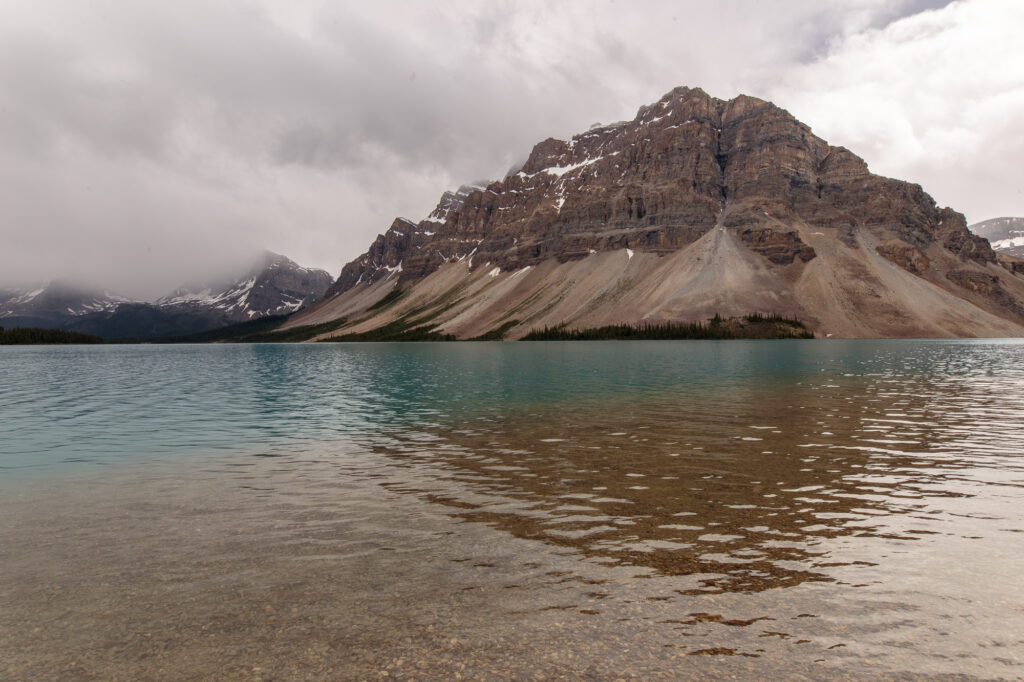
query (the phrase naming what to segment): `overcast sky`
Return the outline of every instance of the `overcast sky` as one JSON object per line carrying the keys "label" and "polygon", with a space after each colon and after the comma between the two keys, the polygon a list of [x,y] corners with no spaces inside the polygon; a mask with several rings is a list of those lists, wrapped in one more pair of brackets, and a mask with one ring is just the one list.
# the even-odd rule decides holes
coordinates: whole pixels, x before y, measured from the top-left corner
{"label": "overcast sky", "polygon": [[0,0],[0,285],[68,277],[147,299],[218,268],[231,268],[264,247],[336,274],[399,215],[418,220],[428,215],[442,192],[468,181],[499,178],[543,137],[568,137],[593,123],[632,118],[638,109],[678,85],[698,86],[721,99],[744,93],[772,100],[812,127],[816,134],[865,158],[874,172],[920,183],[938,202],[964,212],[970,222],[1003,215],[1024,215],[1024,6],[1020,0],[881,0],[753,2],[527,1],[419,2],[271,0]]}

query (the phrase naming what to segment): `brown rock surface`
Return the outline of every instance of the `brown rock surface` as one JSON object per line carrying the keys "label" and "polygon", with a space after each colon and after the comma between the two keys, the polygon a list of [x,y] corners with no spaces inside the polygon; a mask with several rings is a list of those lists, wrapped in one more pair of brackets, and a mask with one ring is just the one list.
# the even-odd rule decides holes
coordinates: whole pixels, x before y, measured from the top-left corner
{"label": "brown rock surface", "polygon": [[[445,193],[431,217],[416,224],[400,218],[361,257],[346,265],[324,301],[291,319],[288,327],[349,318],[337,333],[372,330],[390,322],[430,326],[461,337],[472,337],[505,326],[511,339],[546,325],[592,326],[649,320],[693,321],[718,313],[776,312],[805,320],[823,336],[999,336],[1024,334],[1024,280],[1015,266],[998,259],[986,240],[969,233],[962,215],[940,207],[917,185],[872,175],[863,161],[845,148],[831,146],[785,111],[768,102],[744,95],[725,102],[696,89],[677,88],[650,106],[642,107],[632,121],[597,127],[565,141],[549,139],[537,144],[521,169],[498,182]],[[397,286],[404,292],[390,304],[369,308]]]}
{"label": "brown rock surface", "polygon": [[890,240],[876,247],[877,252],[906,270],[913,273],[922,273],[927,272],[931,262],[919,249],[899,240]]}

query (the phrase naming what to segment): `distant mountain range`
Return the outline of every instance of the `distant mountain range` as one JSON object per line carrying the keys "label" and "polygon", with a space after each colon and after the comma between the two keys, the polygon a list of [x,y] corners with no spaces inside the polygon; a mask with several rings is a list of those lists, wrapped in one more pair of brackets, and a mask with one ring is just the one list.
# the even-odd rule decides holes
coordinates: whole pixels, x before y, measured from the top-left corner
{"label": "distant mountain range", "polygon": [[284,256],[267,252],[243,273],[216,282],[186,285],[153,302],[138,301],[104,292],[91,291],[65,282],[56,281],[42,287],[0,290],[0,327],[40,327],[80,332],[112,339],[151,339],[191,334],[267,316],[289,314],[309,305],[323,295],[333,279],[330,274],[320,269],[303,268]]}
{"label": "distant mountain range", "polygon": [[[29,287],[10,289],[0,289],[0,318],[5,321],[6,326],[15,326],[11,321],[45,324],[49,324],[56,320],[63,320],[111,310],[124,303],[133,303],[131,299],[109,293],[86,290],[69,282],[56,280],[44,286],[33,288]],[[27,323],[17,326],[29,326]]]}
{"label": "distant mountain range", "polygon": [[776,105],[747,95],[725,101],[684,86],[641,108],[633,120],[596,126],[567,140],[548,139],[536,144],[524,165],[498,181],[444,193],[433,214],[421,221],[399,218],[359,257],[347,264],[322,301],[290,317],[281,328],[293,334],[301,327],[315,338],[520,338],[539,331],[687,323],[765,313],[803,321],[820,337],[919,337],[1024,336],[1024,261],[992,249],[988,241],[968,231],[963,214],[940,206],[918,185],[871,174],[863,159],[814,135],[810,128]]}
{"label": "distant mountain range", "polygon": [[154,302],[132,301],[106,293],[88,292],[61,283],[0,293],[0,326],[42,326],[114,338],[148,339],[195,334],[238,323],[244,327],[195,339],[405,339],[600,338],[602,329],[670,328],[710,320],[787,320],[800,322],[820,337],[931,337],[1024,336],[1024,259],[1024,218],[996,218],[968,227],[962,214],[940,206],[918,185],[872,174],[864,161],[845,148],[830,145],[785,110],[749,95],[721,101],[698,89],[680,87],[640,110],[633,120],[595,126],[567,141],[550,138],[537,144],[523,165],[496,182],[465,185],[442,195],[432,214],[420,221],[399,218],[331,282],[331,276],[269,253],[247,272],[220,282],[185,286]]}
{"label": "distant mountain range", "polygon": [[1019,258],[1024,258],[1024,217],[999,217],[970,225],[969,229],[976,234],[989,240],[994,250]]}

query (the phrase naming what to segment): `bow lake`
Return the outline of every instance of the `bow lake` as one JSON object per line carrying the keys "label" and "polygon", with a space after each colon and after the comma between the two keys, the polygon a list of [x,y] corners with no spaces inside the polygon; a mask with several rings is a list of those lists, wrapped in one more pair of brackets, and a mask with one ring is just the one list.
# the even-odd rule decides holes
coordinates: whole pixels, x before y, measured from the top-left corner
{"label": "bow lake", "polygon": [[1024,666],[1024,342],[1014,340],[721,341],[2,347],[0,360],[0,679],[615,678],[744,677],[917,679],[950,676],[1020,679]]}

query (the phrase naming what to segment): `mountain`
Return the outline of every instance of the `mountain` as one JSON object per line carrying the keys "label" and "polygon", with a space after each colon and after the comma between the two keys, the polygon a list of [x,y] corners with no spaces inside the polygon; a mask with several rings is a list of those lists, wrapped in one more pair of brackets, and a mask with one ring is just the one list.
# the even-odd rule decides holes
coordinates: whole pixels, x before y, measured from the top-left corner
{"label": "mountain", "polygon": [[773,313],[803,321],[820,336],[857,337],[1012,336],[1024,335],[1024,262],[994,252],[987,241],[968,232],[963,215],[937,205],[918,185],[872,175],[864,161],[845,148],[830,145],[782,108],[750,96],[721,101],[697,89],[677,88],[627,121],[593,128],[567,141],[548,139],[536,145],[521,169],[488,186],[445,195],[430,219],[415,222],[400,218],[359,257],[347,264],[323,301],[289,318],[284,329],[342,321],[324,337],[371,332],[382,338],[434,331],[467,339],[479,336],[517,338],[544,327],[595,328],[603,325],[699,321],[710,317]]}
{"label": "mountain", "polygon": [[323,295],[334,279],[324,270],[301,267],[286,257],[266,251],[261,260],[242,275],[225,282],[185,286],[156,301],[156,305],[167,310],[207,312],[215,311],[228,323],[242,322],[271,315],[289,314],[311,303]]}
{"label": "mountain", "polygon": [[1020,258],[1024,257],[1024,217],[1001,217],[980,222],[969,226],[970,230],[976,234],[989,240],[993,249],[1001,253]]}
{"label": "mountain", "polygon": [[119,305],[131,302],[130,299],[109,293],[87,289],[64,281],[55,280],[47,285],[32,287],[0,289],[0,324],[9,328],[28,327],[59,328],[72,319],[116,309]]}
{"label": "mountain", "polygon": [[193,334],[216,328],[269,316],[290,314],[311,303],[324,294],[333,279],[326,271],[302,267],[283,256],[267,252],[245,271],[212,283],[185,286],[152,303],[81,291],[66,285],[51,285],[41,290],[0,292],[0,326],[36,326],[61,329],[116,339],[145,339]]}

